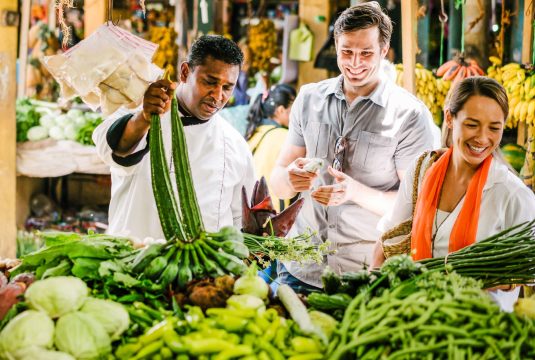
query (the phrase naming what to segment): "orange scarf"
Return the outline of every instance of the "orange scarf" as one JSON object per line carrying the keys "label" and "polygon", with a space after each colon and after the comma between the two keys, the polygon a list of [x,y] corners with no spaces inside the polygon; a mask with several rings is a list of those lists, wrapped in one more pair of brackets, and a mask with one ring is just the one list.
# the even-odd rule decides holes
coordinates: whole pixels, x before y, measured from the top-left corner
{"label": "orange scarf", "polygon": [[[411,243],[411,254],[414,261],[432,257],[432,240],[433,222],[435,217],[441,191],[447,170],[453,151],[451,147],[429,169],[424,177],[421,191],[417,199],[416,208],[413,219]],[[486,182],[493,156],[488,156],[479,167],[469,183],[462,208],[450,234],[449,245],[449,252],[454,252],[475,242],[478,224],[483,188]]]}

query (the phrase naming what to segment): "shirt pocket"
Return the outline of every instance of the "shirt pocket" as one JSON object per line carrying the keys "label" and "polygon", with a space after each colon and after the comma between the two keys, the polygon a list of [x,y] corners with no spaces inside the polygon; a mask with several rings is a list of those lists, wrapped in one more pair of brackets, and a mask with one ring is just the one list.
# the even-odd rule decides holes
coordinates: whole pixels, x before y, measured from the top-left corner
{"label": "shirt pocket", "polygon": [[305,131],[305,141],[307,152],[307,157],[326,158],[328,154],[330,134],[331,130],[331,124],[324,123],[313,121],[307,124]]}
{"label": "shirt pocket", "polygon": [[397,141],[395,138],[384,136],[375,133],[364,131],[360,131],[353,153],[353,162],[360,168],[367,171],[384,170],[393,165],[392,161],[397,145]]}

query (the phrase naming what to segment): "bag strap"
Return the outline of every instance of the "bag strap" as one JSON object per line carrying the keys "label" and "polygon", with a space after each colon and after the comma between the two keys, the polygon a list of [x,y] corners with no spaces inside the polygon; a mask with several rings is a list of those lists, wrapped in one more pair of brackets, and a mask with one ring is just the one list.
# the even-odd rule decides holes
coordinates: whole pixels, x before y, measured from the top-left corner
{"label": "bag strap", "polygon": [[436,160],[439,156],[438,152],[432,151],[425,151],[418,159],[417,164],[415,169],[415,173],[413,181],[413,185],[412,200],[413,209],[412,213],[413,217],[416,209],[416,204],[418,196],[420,174],[423,162],[427,156],[431,153],[431,157],[424,170],[424,176],[427,171],[430,167]]}
{"label": "bag strap", "polygon": [[254,155],[260,145],[266,136],[267,134],[276,129],[280,128],[281,127],[274,126],[274,127],[269,129],[262,134],[262,136],[259,141],[258,141],[256,145],[252,150],[252,154]]}

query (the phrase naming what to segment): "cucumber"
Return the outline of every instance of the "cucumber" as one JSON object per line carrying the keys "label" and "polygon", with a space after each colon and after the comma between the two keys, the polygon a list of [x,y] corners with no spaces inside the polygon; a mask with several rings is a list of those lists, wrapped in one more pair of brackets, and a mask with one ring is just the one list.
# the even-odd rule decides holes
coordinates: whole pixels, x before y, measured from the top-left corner
{"label": "cucumber", "polygon": [[160,255],[164,247],[164,244],[155,243],[150,245],[146,247],[140,252],[138,254],[132,263],[131,268],[134,273],[139,273],[143,271],[149,264],[153,259]]}
{"label": "cucumber", "polygon": [[178,275],[179,267],[178,263],[179,263],[181,255],[181,251],[177,251],[171,262],[169,263],[162,273],[158,279],[157,283],[159,283],[164,287],[165,287],[176,279],[177,275]]}
{"label": "cucumber", "polygon": [[327,310],[346,309],[353,298],[347,294],[339,294],[329,295],[322,293],[313,292],[307,296],[307,303],[312,307],[319,310]]}
{"label": "cucumber", "polygon": [[179,289],[184,289],[187,283],[188,283],[193,279],[193,275],[190,266],[190,249],[186,247],[183,251],[182,262],[179,267],[177,279],[177,285]]}

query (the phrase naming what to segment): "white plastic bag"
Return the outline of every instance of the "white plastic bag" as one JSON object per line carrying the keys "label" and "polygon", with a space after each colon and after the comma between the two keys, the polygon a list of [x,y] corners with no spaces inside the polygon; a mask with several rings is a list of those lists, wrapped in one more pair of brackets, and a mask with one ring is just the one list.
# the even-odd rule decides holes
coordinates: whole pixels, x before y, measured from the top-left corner
{"label": "white plastic bag", "polygon": [[158,78],[163,71],[150,62],[157,48],[156,44],[147,41],[111,24],[104,24],[86,39],[62,54],[44,57],[43,63],[58,82],[61,89],[61,97],[67,100],[79,95],[85,103],[94,110],[100,107],[105,116],[114,112],[120,107],[134,108],[140,105],[144,94],[150,83]]}

